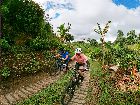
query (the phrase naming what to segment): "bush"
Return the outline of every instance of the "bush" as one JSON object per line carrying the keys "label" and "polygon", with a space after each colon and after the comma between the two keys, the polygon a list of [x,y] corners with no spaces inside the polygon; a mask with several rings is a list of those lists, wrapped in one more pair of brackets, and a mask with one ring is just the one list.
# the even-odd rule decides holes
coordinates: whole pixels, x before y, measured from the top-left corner
{"label": "bush", "polygon": [[91,59],[97,59],[101,60],[102,58],[102,50],[100,48],[96,47],[95,47],[91,53],[90,55]]}
{"label": "bush", "polygon": [[17,54],[15,58],[13,59],[16,59],[12,66],[13,69],[15,73],[19,74],[26,73],[35,73],[39,71],[44,70],[46,67],[47,69],[48,63],[48,61],[44,58],[43,54],[39,53],[35,53],[31,52],[32,53],[25,53],[27,54],[21,53]]}
{"label": "bush", "polygon": [[47,49],[49,46],[48,47],[49,44],[47,39],[42,38],[39,36],[37,37],[30,42],[30,47],[38,51]]}
{"label": "bush", "polygon": [[57,48],[62,45],[60,44],[62,43],[58,42],[60,41],[55,38],[51,37],[45,38],[39,36],[37,37],[30,42],[30,46],[31,48],[36,50],[37,51],[45,50],[49,50],[53,48]]}
{"label": "bush", "polygon": [[11,47],[10,46],[7,40],[3,39],[0,39],[0,47],[1,45],[2,49],[7,50]]}
{"label": "bush", "polygon": [[[44,22],[44,13],[43,9],[39,6],[40,5],[31,0],[12,0],[9,2],[8,0],[4,0],[3,3],[2,9],[3,17],[3,24],[4,22],[3,26],[4,26],[3,30],[4,36],[5,36],[9,35],[7,36],[12,38],[16,37],[14,35],[15,33],[19,33],[22,32],[27,34],[25,35],[36,35],[40,32],[42,25],[43,20]],[[10,34],[8,33],[10,30]]]}
{"label": "bush", "polygon": [[2,75],[5,79],[6,78],[10,76],[10,69],[8,67],[4,67],[1,71],[1,77]]}

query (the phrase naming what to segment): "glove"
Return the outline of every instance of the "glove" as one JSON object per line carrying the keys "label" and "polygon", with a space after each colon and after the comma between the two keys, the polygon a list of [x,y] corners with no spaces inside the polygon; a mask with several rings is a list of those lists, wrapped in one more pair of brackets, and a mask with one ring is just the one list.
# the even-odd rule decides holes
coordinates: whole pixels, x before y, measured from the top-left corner
{"label": "glove", "polygon": [[63,57],[62,60],[65,60]]}

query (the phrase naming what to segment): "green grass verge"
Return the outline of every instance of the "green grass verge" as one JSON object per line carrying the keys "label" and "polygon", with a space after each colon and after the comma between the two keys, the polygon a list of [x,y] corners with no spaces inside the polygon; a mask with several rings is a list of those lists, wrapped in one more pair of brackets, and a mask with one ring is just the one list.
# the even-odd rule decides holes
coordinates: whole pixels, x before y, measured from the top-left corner
{"label": "green grass verge", "polygon": [[22,102],[16,104],[19,105],[54,105],[54,103],[59,103],[61,98],[61,94],[62,95],[65,88],[69,82],[70,79],[73,74],[72,70],[71,72],[70,70],[66,75],[62,77],[55,83],[54,83],[45,89],[40,91],[40,92],[25,100]]}
{"label": "green grass verge", "polygon": [[[91,77],[91,81],[96,81],[96,82],[98,86],[100,91],[98,95],[98,100],[96,104],[97,105],[139,105],[140,103],[140,91],[134,92],[129,91],[127,92],[122,92],[116,89],[114,85],[115,85],[115,82],[114,81],[110,79],[110,73],[108,71],[104,73],[102,72],[101,68],[101,64],[97,62],[95,62],[95,61],[91,63],[91,72],[90,70]],[[88,94],[90,95],[89,97],[91,98],[90,101],[94,101],[96,100],[92,100],[95,98],[92,93]],[[94,92],[94,90],[91,91]],[[93,89],[92,86],[91,88]],[[95,97],[97,98],[97,96]],[[92,102],[94,103],[96,102]]]}

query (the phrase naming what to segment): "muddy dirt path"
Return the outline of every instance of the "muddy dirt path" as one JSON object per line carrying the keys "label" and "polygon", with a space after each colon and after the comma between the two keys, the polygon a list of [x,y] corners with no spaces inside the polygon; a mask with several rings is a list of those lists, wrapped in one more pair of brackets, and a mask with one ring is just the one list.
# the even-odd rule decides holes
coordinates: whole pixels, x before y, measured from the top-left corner
{"label": "muddy dirt path", "polygon": [[79,88],[77,88],[71,101],[68,105],[85,105],[86,103],[86,98],[89,85],[89,81],[90,77],[89,71],[85,71],[84,73],[84,77],[85,77]]}
{"label": "muddy dirt path", "polygon": [[29,85],[35,83],[40,80],[45,79],[43,78],[48,78],[49,76],[50,75],[46,72],[39,72],[35,74],[33,74],[25,75],[17,77],[10,78],[7,80],[0,81],[0,95],[3,95],[14,91],[21,87]]}
{"label": "muddy dirt path", "polygon": [[[45,77],[45,74],[44,77],[45,78],[39,78],[40,80],[37,79],[35,80],[31,83],[26,84],[26,86],[20,86],[22,87],[17,86],[19,87],[15,90],[3,95],[0,95],[0,105],[12,105],[18,102],[28,98],[30,97],[41,90],[45,88],[56,81],[60,78],[62,74],[58,74],[60,75],[54,76]],[[43,75],[41,76],[43,77]]]}

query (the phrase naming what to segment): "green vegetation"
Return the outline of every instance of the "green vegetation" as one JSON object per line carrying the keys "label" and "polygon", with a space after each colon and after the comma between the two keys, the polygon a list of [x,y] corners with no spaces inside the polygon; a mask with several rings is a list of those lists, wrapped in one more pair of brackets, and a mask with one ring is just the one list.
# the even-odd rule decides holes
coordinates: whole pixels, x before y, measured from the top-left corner
{"label": "green vegetation", "polygon": [[104,61],[105,53],[105,42],[104,38],[106,33],[107,33],[109,28],[109,23],[110,25],[111,21],[108,21],[108,24],[107,22],[104,29],[102,29],[99,23],[97,23],[98,27],[98,29],[94,29],[95,32],[101,35],[101,38],[100,39],[102,43],[102,65],[104,65]]}
{"label": "green vegetation", "polygon": [[[6,75],[12,77],[18,75],[18,74],[22,75],[23,74],[36,73],[40,71],[45,71],[50,73],[52,71],[50,65],[52,65],[55,61],[50,57],[52,56],[62,47],[68,49],[66,50],[72,49],[70,48],[72,47],[65,42],[69,42],[75,38],[70,34],[69,35],[70,26],[71,26],[68,22],[68,28],[64,26],[64,24],[60,25],[59,29],[58,27],[58,32],[60,32],[61,38],[60,38],[54,33],[52,25],[49,23],[48,18],[50,18],[44,15],[45,13],[43,9],[42,9],[40,5],[31,0],[15,0],[7,1],[9,0],[4,0],[1,7],[1,11],[3,14],[3,19],[2,36],[0,40],[1,52],[1,59],[3,63],[0,66],[0,71],[3,71],[4,66],[9,68],[11,72],[9,73],[12,75]],[[60,40],[63,38],[64,42]]]}
{"label": "green vegetation", "polygon": [[[131,91],[127,91],[123,92],[116,88],[115,83],[121,79],[126,75],[130,76],[130,80],[132,80],[132,74],[135,81],[135,76],[133,72],[134,68],[138,71],[140,71],[140,34],[136,34],[135,30],[130,30],[125,36],[122,30],[118,30],[116,40],[113,42],[109,41],[105,42],[104,38],[108,31],[110,20],[102,31],[99,23],[98,25],[98,29],[93,30],[102,36],[100,42],[98,42],[94,39],[88,39],[86,43],[85,40],[71,43],[74,39],[74,36],[69,33],[71,26],[70,22],[66,27],[65,24],[59,25],[57,32],[60,34],[56,35],[54,32],[53,28],[48,19],[45,15],[45,11],[41,7],[40,5],[31,0],[4,0],[0,9],[3,15],[3,19],[2,36],[0,40],[1,54],[1,60],[2,64],[0,66],[0,78],[5,79],[14,77],[19,75],[36,73],[42,71],[48,72],[51,74],[53,71],[51,65],[56,61],[52,57],[60,48],[64,48],[71,53],[69,54],[74,56],[74,49],[77,47],[81,47],[83,51],[87,56],[91,58],[90,65],[91,63],[91,81],[96,80],[96,84],[98,87],[99,94],[97,94],[98,98],[96,100],[97,103],[103,105],[135,105],[140,104],[138,98],[140,97],[139,90],[133,92]],[[28,105],[35,104],[46,104],[51,105],[56,102],[59,102],[65,86],[66,86],[72,73],[70,72],[54,84],[43,90],[42,91],[21,103],[20,104]],[[112,80],[111,77],[112,75],[107,68],[102,69],[103,66],[118,65],[119,67],[120,74],[117,75],[122,77],[117,80],[117,76],[115,77],[116,81]],[[91,92],[95,91],[90,86],[89,96],[89,100],[92,104],[92,99],[95,99]],[[140,87],[140,83],[139,82],[136,87]],[[91,83],[91,86],[96,85]]]}
{"label": "green vegetation", "polygon": [[[96,102],[96,105],[137,105],[139,104],[139,100],[140,92],[139,90],[135,92],[130,91],[124,92],[119,91],[118,89],[114,87],[114,81],[110,79],[111,75],[109,72],[110,71],[102,72],[101,65],[100,63],[94,61],[91,66],[91,82],[92,80],[91,84],[92,88],[91,86],[91,93],[89,94],[90,99],[90,103],[94,105]],[[94,93],[96,89],[93,89],[98,86],[98,93],[97,91],[95,95],[92,95],[92,93]],[[94,83],[96,80],[96,86]],[[97,100],[94,99],[98,98],[97,99]]]}
{"label": "green vegetation", "polygon": [[60,27],[58,27],[58,31],[62,42],[69,42],[73,40],[74,40],[74,38],[69,32],[69,31],[71,28],[71,24],[68,23],[68,27],[65,27],[65,24],[60,25]]}
{"label": "green vegetation", "polygon": [[4,78],[8,78],[6,77],[10,76],[10,71],[8,67],[4,67],[1,72],[1,74]]}
{"label": "green vegetation", "polygon": [[[140,79],[139,77],[133,77],[132,75],[133,69],[136,65],[136,69],[139,71],[140,66],[139,56],[140,58],[140,53],[139,44],[140,46],[139,40],[139,36],[137,35],[135,36],[135,40],[127,41],[130,40],[130,33],[135,35],[133,30],[127,33],[126,37],[123,36],[125,36],[121,30],[118,30],[118,34],[116,39],[113,43],[111,42],[104,42],[105,46],[104,51],[105,55],[104,56],[104,66],[102,66],[102,62],[103,56],[101,43],[96,43],[98,42],[94,39],[90,39],[86,40],[88,41],[87,43],[83,41],[74,42],[73,45],[76,47],[80,47],[82,48],[84,53],[91,58],[90,64],[91,64],[90,72],[91,76],[90,85],[88,94],[87,98],[88,102],[86,102],[90,105],[136,105],[140,104],[139,100],[140,94],[139,89],[140,84],[136,80],[132,80],[137,78]],[[130,76],[130,81],[125,83],[125,81],[123,86],[121,83],[121,85],[118,89],[117,84],[121,81],[123,81],[122,79],[124,75]],[[118,65],[119,67],[118,72],[114,72],[116,73],[114,75],[107,67],[111,65]],[[130,87],[129,86],[134,89],[127,89],[124,91],[119,88],[128,88]],[[130,84],[132,85],[127,85],[128,87],[125,87],[125,84]],[[104,70],[101,68],[105,66]],[[136,86],[138,89],[135,90]]]}

